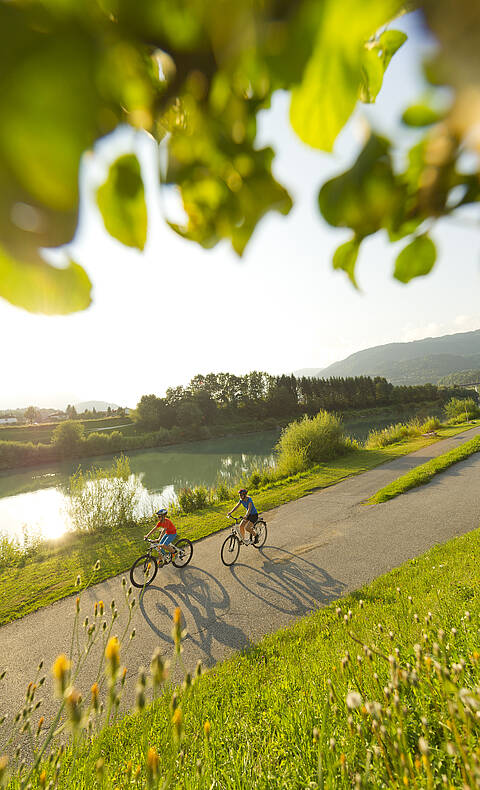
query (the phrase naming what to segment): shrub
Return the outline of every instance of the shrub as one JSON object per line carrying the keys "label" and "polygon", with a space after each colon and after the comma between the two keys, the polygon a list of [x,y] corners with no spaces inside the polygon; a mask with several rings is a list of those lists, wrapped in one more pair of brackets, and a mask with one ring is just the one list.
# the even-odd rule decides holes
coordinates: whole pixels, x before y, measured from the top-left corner
{"label": "shrub", "polygon": [[80,468],[70,479],[67,491],[69,498],[67,509],[74,530],[91,533],[101,530],[114,530],[122,525],[135,525],[135,515],[140,496],[140,487],[138,478],[132,475],[128,460],[124,455],[114,460],[112,467],[108,469],[93,468],[85,474]]}
{"label": "shrub", "polygon": [[399,423],[393,424],[382,430],[373,430],[369,433],[364,446],[369,449],[381,448],[404,440],[410,437],[417,436],[424,432],[423,427],[418,418],[414,417],[407,423]]}
{"label": "shrub", "polygon": [[295,474],[308,468],[319,462],[334,458],[346,452],[350,447],[345,437],[342,422],[336,415],[322,410],[313,419],[305,415],[301,421],[291,423],[283,430],[275,449],[277,454],[277,470],[280,475],[286,475]]}
{"label": "shrub", "polygon": [[193,487],[183,487],[178,494],[178,502],[181,510],[185,513],[191,513],[206,507],[210,502],[210,497],[208,489],[203,486],[197,486]]}
{"label": "shrub", "polygon": [[420,425],[420,431],[422,434],[429,433],[434,431],[441,426],[441,422],[438,417],[429,417]]}
{"label": "shrub", "polygon": [[467,398],[463,399],[457,398],[452,398],[445,404],[444,409],[445,414],[448,420],[459,422],[465,421],[480,416],[480,410],[477,404],[473,398]]}

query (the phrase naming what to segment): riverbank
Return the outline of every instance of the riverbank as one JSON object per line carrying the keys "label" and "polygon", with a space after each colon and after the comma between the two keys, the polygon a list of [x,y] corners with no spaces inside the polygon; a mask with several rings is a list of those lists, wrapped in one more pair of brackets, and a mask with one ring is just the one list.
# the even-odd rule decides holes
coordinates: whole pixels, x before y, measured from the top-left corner
{"label": "riverbank", "polygon": [[[51,441],[55,429],[63,423],[32,426],[0,427],[0,471],[19,469],[71,460],[81,462],[103,456],[112,457],[119,453],[127,453],[144,449],[174,447],[181,444],[282,429],[293,420],[302,418],[302,413],[283,418],[270,418],[226,424],[201,425],[196,427],[161,429],[155,432],[141,433],[129,418],[114,417],[97,420],[75,420],[74,424],[84,427],[84,437],[74,441],[69,446],[57,444]],[[417,414],[420,418],[440,414],[443,403],[439,401],[426,401],[418,403],[397,404],[393,406],[380,406],[362,409],[339,410],[339,415],[343,421],[352,423],[351,434],[363,441],[370,427],[384,427]]]}
{"label": "riverbank", "polygon": [[[152,522],[140,522],[135,528],[107,535],[103,534],[86,535],[68,534],[58,541],[45,544],[33,558],[27,559],[22,567],[4,569],[0,574],[0,625],[12,621],[75,592],[76,575],[81,576],[83,586],[90,579],[93,567],[98,560],[101,567],[90,583],[95,583],[126,571],[144,548],[143,536]],[[438,429],[438,437],[417,437],[377,450],[360,449],[327,464],[320,464],[311,470],[274,483],[254,493],[257,507],[263,511],[270,510],[282,504],[302,497],[316,489],[330,486],[349,477],[354,476],[387,462],[467,430],[465,424]],[[193,514],[175,517],[175,522],[181,536],[196,540],[223,529],[227,526],[225,514],[234,503],[230,501],[212,506]]]}

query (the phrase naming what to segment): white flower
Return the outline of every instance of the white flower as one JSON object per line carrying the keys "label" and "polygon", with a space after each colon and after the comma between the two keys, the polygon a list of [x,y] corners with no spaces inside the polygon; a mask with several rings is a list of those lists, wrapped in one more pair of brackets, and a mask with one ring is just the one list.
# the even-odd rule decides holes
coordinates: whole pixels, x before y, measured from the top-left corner
{"label": "white flower", "polygon": [[358,692],[352,691],[347,694],[346,701],[347,707],[352,710],[359,708],[362,704],[362,697]]}

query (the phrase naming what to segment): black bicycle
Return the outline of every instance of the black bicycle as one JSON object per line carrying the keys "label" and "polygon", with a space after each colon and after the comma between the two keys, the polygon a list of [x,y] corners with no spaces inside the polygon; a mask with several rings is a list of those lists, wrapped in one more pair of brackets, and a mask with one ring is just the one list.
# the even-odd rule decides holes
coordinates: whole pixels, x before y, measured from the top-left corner
{"label": "black bicycle", "polygon": [[[132,585],[138,588],[143,588],[152,583],[157,573],[159,567],[163,567],[171,563],[178,568],[185,567],[190,561],[193,555],[193,545],[191,541],[185,538],[180,539],[170,544],[176,550],[174,555],[164,550],[158,540],[145,539],[150,545],[148,552],[137,559],[130,569],[130,578]],[[154,552],[158,552],[157,557]]]}
{"label": "black bicycle", "polygon": [[[236,522],[232,528],[230,533],[222,544],[221,551],[221,558],[224,565],[229,566],[235,562],[238,556],[241,544],[253,547],[257,549],[261,548],[265,543],[267,536],[267,524],[263,519],[259,518],[255,524],[251,524],[256,540],[255,542],[249,542],[245,543],[242,539],[238,526],[243,519],[230,516]],[[250,533],[246,532],[247,536]]]}

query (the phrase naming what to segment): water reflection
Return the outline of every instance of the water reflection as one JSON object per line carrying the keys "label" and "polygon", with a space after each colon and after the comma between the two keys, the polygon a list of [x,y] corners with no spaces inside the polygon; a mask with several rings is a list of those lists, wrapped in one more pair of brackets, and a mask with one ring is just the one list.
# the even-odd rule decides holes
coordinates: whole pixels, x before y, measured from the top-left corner
{"label": "water reflection", "polygon": [[[278,437],[277,430],[261,433],[193,443],[167,448],[139,451],[129,454],[130,467],[138,483],[137,516],[149,514],[161,507],[170,505],[176,498],[176,494],[182,487],[199,485],[214,486],[219,480],[229,483],[239,478],[253,465],[261,466],[272,461],[272,449]],[[0,473],[0,531],[16,537],[22,542],[24,527],[30,534],[38,533],[47,538],[57,538],[70,527],[67,511],[66,490],[70,476],[78,469],[79,462],[67,462],[46,466],[19,471]],[[112,464],[112,457],[101,457],[80,462],[84,473],[93,467],[109,469]]]}

